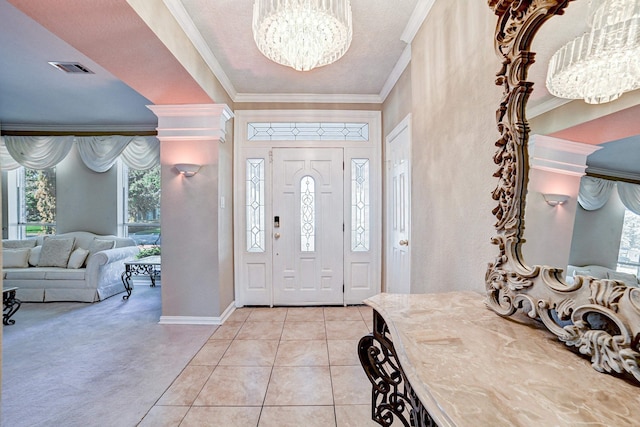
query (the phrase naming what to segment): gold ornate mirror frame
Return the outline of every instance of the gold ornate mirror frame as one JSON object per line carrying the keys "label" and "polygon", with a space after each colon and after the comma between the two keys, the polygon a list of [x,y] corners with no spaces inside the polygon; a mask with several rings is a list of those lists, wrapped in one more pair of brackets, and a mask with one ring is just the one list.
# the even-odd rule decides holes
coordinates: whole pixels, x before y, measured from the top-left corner
{"label": "gold ornate mirror frame", "polygon": [[489,5],[498,17],[494,43],[497,54],[503,63],[497,75],[496,85],[503,87],[503,94],[497,113],[497,128],[501,135],[496,144],[498,148],[493,160],[499,167],[494,176],[498,178],[498,184],[492,195],[498,204],[492,212],[497,219],[495,226],[497,234],[491,241],[499,247],[499,255],[489,265],[486,275],[487,305],[503,317],[512,316],[519,312],[539,320],[566,345],[591,358],[593,368],[601,372],[630,376],[640,383],[640,288],[628,287],[622,282],[577,276],[573,285],[566,284],[562,278],[562,269],[540,265],[528,266],[523,259],[521,249],[524,239],[524,212],[529,170],[527,145],[530,131],[526,116],[527,102],[534,84],[527,81],[528,70],[536,55],[530,51],[531,41],[541,26],[554,15],[561,15],[572,0],[488,0]]}

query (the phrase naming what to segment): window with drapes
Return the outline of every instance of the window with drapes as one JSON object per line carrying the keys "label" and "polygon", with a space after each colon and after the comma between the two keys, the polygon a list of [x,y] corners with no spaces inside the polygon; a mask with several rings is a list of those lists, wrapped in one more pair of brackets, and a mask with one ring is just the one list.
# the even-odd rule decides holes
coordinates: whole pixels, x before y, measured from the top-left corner
{"label": "window with drapes", "polygon": [[9,235],[13,238],[24,238],[36,234],[55,233],[55,166],[64,159],[75,145],[84,165],[92,171],[102,173],[108,171],[120,160],[127,175],[123,180],[124,188],[119,200],[124,200],[123,206],[124,210],[119,223],[124,225],[119,233],[125,234],[130,233],[141,240],[140,244],[159,243],[160,164],[159,160],[160,146],[158,139],[153,136],[122,136],[118,135],[81,137],[77,136],[0,136],[0,165],[3,171],[7,171],[10,182],[8,200],[9,207]]}

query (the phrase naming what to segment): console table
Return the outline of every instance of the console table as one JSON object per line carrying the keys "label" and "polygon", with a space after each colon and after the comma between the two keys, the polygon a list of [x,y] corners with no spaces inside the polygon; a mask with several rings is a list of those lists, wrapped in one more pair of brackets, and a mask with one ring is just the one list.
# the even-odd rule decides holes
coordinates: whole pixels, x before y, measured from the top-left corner
{"label": "console table", "polygon": [[161,256],[149,256],[136,260],[124,262],[125,270],[121,275],[121,279],[127,295],[123,296],[123,299],[128,299],[132,293],[133,285],[131,280],[133,275],[148,275],[151,281],[151,287],[156,287],[155,280],[160,273],[161,269]]}
{"label": "console table", "polygon": [[572,352],[552,334],[529,318],[517,321],[500,317],[484,305],[484,295],[472,292],[412,295],[380,294],[365,301],[374,311],[374,333],[361,338],[358,348],[361,363],[372,384],[372,418],[381,425],[452,426],[572,426],[576,425],[637,426],[640,422],[640,387],[622,379],[599,373],[591,367],[590,361]]}
{"label": "console table", "polygon": [[15,324],[15,320],[10,318],[17,312],[21,305],[21,301],[16,298],[16,293],[17,287],[3,288],[3,325],[10,325]]}

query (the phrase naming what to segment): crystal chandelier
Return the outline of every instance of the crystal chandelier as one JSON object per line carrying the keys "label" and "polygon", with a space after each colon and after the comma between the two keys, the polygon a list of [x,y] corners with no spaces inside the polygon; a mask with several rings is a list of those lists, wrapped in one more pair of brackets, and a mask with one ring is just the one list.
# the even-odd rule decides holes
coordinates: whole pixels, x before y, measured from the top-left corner
{"label": "crystal chandelier", "polygon": [[598,104],[615,100],[625,92],[640,88],[640,0],[590,0],[588,17],[589,31],[560,48],[552,57],[549,65],[546,84],[550,93],[561,98],[582,99],[591,104]]}
{"label": "crystal chandelier", "polygon": [[345,54],[349,47],[352,39],[352,20],[350,0],[255,0],[253,12],[253,35],[258,49],[268,58],[277,63],[294,68],[299,71],[306,71],[335,62]]}

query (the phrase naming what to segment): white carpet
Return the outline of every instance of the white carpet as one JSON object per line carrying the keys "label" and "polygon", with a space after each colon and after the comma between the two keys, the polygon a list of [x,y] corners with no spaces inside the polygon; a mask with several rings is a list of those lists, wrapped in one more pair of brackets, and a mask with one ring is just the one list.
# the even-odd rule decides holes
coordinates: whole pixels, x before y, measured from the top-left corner
{"label": "white carpet", "polygon": [[161,312],[160,287],[136,286],[129,301],[122,301],[122,293],[96,304],[74,303],[24,303],[14,317],[16,325],[4,326],[2,370],[2,425],[7,427],[34,426],[135,426],[144,416],[216,329],[212,326],[184,325],[158,325]]}

